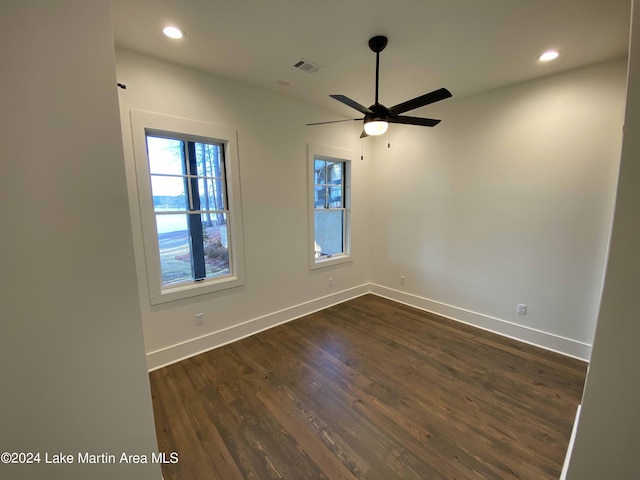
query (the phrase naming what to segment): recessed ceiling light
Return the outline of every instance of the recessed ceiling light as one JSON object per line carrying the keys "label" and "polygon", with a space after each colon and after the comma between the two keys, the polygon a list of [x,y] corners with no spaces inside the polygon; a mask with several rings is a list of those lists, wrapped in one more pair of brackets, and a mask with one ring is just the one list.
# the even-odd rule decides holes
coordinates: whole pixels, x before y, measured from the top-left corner
{"label": "recessed ceiling light", "polygon": [[547,50],[539,57],[539,61],[545,62],[553,60],[559,57],[559,52],[556,50]]}
{"label": "recessed ceiling light", "polygon": [[184,33],[181,29],[177,27],[172,25],[168,25],[163,28],[163,33],[168,37],[174,39],[180,39],[184,37]]}

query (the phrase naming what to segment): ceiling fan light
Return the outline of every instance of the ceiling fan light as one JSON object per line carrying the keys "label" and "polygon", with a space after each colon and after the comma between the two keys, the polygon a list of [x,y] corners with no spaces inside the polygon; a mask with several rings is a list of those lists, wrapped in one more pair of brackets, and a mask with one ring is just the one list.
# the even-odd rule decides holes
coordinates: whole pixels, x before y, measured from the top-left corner
{"label": "ceiling fan light", "polygon": [[374,120],[364,123],[364,129],[365,133],[370,136],[375,136],[384,134],[388,128],[388,122],[380,120]]}

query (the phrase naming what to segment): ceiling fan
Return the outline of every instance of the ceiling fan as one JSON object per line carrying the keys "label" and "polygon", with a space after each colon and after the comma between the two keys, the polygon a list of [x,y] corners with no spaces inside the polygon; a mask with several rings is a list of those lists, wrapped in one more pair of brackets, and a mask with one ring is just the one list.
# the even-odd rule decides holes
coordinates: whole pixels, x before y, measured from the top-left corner
{"label": "ceiling fan", "polygon": [[389,40],[384,36],[373,36],[368,43],[370,48],[376,55],[376,70],[375,103],[368,108],[344,95],[329,95],[333,98],[344,104],[353,108],[363,114],[363,118],[311,123],[305,125],[309,126],[350,121],[364,121],[364,128],[361,137],[385,134],[389,123],[394,123],[433,127],[438,124],[441,120],[401,115],[406,112],[452,97],[451,92],[445,88],[439,89],[388,108],[378,102],[379,72],[379,54],[386,46]]}

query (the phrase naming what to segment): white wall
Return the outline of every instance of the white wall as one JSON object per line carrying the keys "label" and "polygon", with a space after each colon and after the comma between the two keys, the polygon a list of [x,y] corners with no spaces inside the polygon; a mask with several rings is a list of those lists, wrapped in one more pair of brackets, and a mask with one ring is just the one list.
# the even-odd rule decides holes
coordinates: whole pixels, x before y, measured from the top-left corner
{"label": "white wall", "polygon": [[[120,96],[139,289],[149,367],[154,368],[367,291],[371,280],[374,292],[577,357],[589,359],[600,295],[619,160],[624,101],[626,64],[623,58],[466,98],[447,100],[416,113],[444,119],[436,129],[392,125],[392,149],[386,149],[387,138],[365,142],[366,161],[356,161],[353,170],[353,264],[314,272],[308,271],[305,144],[311,142],[361,151],[358,125],[343,124],[309,128],[303,123],[335,117],[331,113],[210,74],[179,66],[125,50],[117,50],[118,79],[129,87]],[[232,126],[238,129],[246,251],[247,285],[236,289],[153,307],[149,306],[129,122],[131,108]],[[528,304],[528,315],[519,317],[515,311],[516,303]],[[204,312],[205,326],[195,326],[194,315]],[[398,283],[401,275],[406,277],[405,286]],[[328,287],[328,278],[334,278],[334,287]]]}
{"label": "white wall", "polygon": [[640,9],[636,1],[633,9],[627,104],[623,145],[614,221],[605,283],[593,350],[592,360],[587,378],[582,408],[567,478],[571,480],[640,479],[640,462],[637,455],[640,450],[640,367],[637,355],[640,324],[637,305],[640,282],[640,224],[639,217],[640,195],[640,98]]}
{"label": "white wall", "polygon": [[145,361],[119,120],[109,0],[69,0],[62,2],[19,0],[0,2],[2,65],[0,80],[0,243],[0,452],[40,452],[42,463],[29,465],[0,465],[0,479],[36,479],[161,479],[159,465],[45,465],[45,454],[71,454],[77,459],[78,452],[151,455],[157,449]]}
{"label": "white wall", "polygon": [[[390,150],[386,148],[387,139],[382,139],[377,147],[373,181],[378,194],[372,195],[373,205],[371,259],[374,291],[431,310],[578,357],[588,358],[594,331],[600,295],[621,143],[626,63],[620,59],[465,98],[448,100],[415,113],[444,120],[435,129],[392,125]],[[528,304],[527,316],[516,315],[517,303]],[[400,276],[406,276],[405,286],[400,285]]]}
{"label": "white wall", "polygon": [[[127,84],[127,89],[120,92],[121,117],[127,164],[138,281],[149,365],[152,368],[218,345],[364,292],[368,283],[369,259],[368,245],[367,164],[356,159],[352,166],[352,263],[314,271],[308,269],[308,240],[306,143],[311,142],[360,152],[358,125],[304,126],[306,122],[335,119],[336,115],[283,97],[241,85],[217,76],[178,66],[125,50],[116,50],[118,81]],[[247,284],[243,287],[152,307],[149,302],[132,151],[129,115],[131,109],[149,111],[237,128],[241,180]],[[196,326],[194,315],[204,313],[204,326]],[[333,278],[333,288],[328,286],[328,278]]]}

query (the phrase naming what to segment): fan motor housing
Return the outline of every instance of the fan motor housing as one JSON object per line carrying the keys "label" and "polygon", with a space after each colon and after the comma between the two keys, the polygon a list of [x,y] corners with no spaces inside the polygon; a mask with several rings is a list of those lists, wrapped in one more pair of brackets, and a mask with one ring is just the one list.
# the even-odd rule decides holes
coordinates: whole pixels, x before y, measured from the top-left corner
{"label": "fan motor housing", "polygon": [[387,121],[390,116],[394,116],[392,112],[384,106],[380,104],[374,104],[369,107],[372,113],[365,114],[365,123],[372,121],[380,120],[383,121]]}

